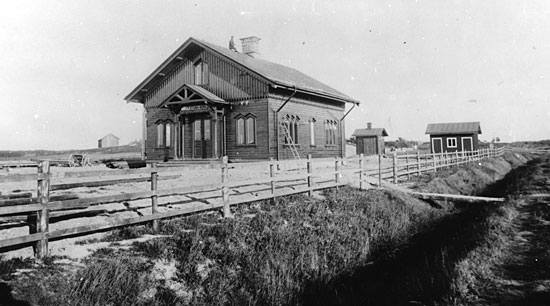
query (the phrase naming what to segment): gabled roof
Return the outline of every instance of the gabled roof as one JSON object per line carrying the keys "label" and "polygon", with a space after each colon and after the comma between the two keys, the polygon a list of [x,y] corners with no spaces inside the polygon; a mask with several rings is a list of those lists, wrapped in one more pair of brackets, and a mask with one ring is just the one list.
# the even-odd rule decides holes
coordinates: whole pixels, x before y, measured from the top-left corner
{"label": "gabled roof", "polygon": [[374,136],[390,136],[384,128],[369,128],[371,129],[366,128],[364,129],[356,129],[352,135],[353,136],[357,137]]}
{"label": "gabled roof", "polygon": [[425,134],[435,135],[450,134],[469,134],[474,133],[481,134],[480,122],[458,122],[456,123],[434,123],[428,124]]}
{"label": "gabled roof", "polygon": [[108,134],[100,138],[100,140],[108,137],[113,137],[117,139],[121,139],[120,138],[116,136],[111,133],[109,134]]}
{"label": "gabled roof", "polygon": [[172,65],[179,60],[180,55],[189,47],[193,45],[198,46],[211,51],[253,72],[265,80],[271,85],[275,87],[279,86],[293,89],[295,88],[300,91],[346,102],[358,104],[358,101],[307,75],[295,69],[261,59],[252,57],[248,55],[230,50],[204,41],[193,38],[189,38],[169,57],[129,94],[124,99],[129,102],[139,102],[136,96],[145,87],[167,67]]}

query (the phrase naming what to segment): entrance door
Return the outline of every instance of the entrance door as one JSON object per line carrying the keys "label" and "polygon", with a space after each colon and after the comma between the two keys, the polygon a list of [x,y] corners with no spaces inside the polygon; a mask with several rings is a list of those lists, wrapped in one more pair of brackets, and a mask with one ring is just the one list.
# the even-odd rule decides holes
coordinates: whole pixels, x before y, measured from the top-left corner
{"label": "entrance door", "polygon": [[432,138],[432,152],[435,153],[442,153],[443,151],[443,145],[442,138]]}
{"label": "entrance door", "polygon": [[211,141],[211,122],[209,118],[202,118],[200,119],[195,119],[193,126],[194,132],[194,158],[207,158],[211,157],[212,144]]}
{"label": "entrance door", "polygon": [[180,160],[184,158],[185,136],[185,125],[183,121],[184,120],[180,120],[180,124],[179,122],[176,136],[177,134],[177,140],[176,144],[177,146],[176,148],[177,156]]}
{"label": "entrance door", "polygon": [[473,141],[472,137],[463,137],[462,140],[462,151],[466,152],[470,152],[473,151]]}

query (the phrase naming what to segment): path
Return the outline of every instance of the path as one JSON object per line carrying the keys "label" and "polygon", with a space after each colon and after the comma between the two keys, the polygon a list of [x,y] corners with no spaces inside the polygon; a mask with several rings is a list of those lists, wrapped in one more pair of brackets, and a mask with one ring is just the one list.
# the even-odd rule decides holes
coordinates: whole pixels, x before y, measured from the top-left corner
{"label": "path", "polygon": [[494,270],[499,278],[494,280],[492,285],[483,292],[480,297],[485,301],[484,305],[501,305],[505,306],[512,305],[550,305],[550,155],[542,158],[532,167],[533,171],[528,184],[520,190],[521,194],[519,198],[523,200],[516,223],[519,228],[506,257]]}

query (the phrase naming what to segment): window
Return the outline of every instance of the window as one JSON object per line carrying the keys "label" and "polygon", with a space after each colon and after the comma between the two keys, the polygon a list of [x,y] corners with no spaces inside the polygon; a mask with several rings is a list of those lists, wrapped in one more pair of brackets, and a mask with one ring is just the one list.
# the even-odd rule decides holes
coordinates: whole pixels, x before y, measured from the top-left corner
{"label": "window", "polygon": [[447,147],[450,148],[456,148],[457,146],[457,139],[455,138],[447,138]]}
{"label": "window", "polygon": [[157,147],[161,147],[164,146],[164,125],[162,122],[161,124],[157,124]]}
{"label": "window", "polygon": [[170,147],[171,145],[171,137],[172,123],[170,122],[157,122],[157,147]]}
{"label": "window", "polygon": [[238,119],[237,120],[236,132],[237,136],[237,144],[242,145],[245,143],[245,122],[244,118],[240,118]]}
{"label": "window", "polygon": [[255,118],[250,117],[246,119],[246,143],[249,144],[254,144],[255,142]]}
{"label": "window", "polygon": [[325,123],[325,144],[327,145],[334,146],[336,145],[337,133],[337,122],[333,120],[327,120]]}
{"label": "window", "polygon": [[200,141],[202,140],[201,123],[203,121],[199,120],[195,120],[194,123],[194,140],[196,141]]}
{"label": "window", "polygon": [[315,124],[316,120],[313,118],[309,121],[310,139],[310,144],[311,146],[315,146]]}
{"label": "window", "polygon": [[170,147],[171,145],[171,125],[170,123],[166,123],[165,126],[165,147]]}
{"label": "window", "polygon": [[194,64],[195,80],[195,85],[203,85],[208,83],[209,74],[208,73],[208,64],[204,62],[201,59]]}
{"label": "window", "polygon": [[238,145],[252,145],[256,143],[256,117],[252,114],[247,114],[246,116],[238,115],[236,118],[236,139]]}
{"label": "window", "polygon": [[286,115],[283,119],[283,127],[285,139],[284,142],[286,144],[299,144],[298,129],[300,117],[299,116],[291,115]]}
{"label": "window", "polygon": [[206,120],[204,120],[204,140],[210,140],[211,138],[211,129],[210,120],[208,119]]}

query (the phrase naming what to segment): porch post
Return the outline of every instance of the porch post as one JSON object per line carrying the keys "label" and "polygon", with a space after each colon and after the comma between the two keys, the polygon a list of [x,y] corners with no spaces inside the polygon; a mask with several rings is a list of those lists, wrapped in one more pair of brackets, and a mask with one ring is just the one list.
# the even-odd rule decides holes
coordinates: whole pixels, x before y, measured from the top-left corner
{"label": "porch post", "polygon": [[173,130],[174,144],[173,151],[174,149],[174,159],[176,160],[180,159],[179,152],[179,146],[178,142],[180,132],[179,131],[179,118],[177,113],[175,113]]}
{"label": "porch post", "polygon": [[218,139],[219,135],[218,130],[218,111],[217,107],[212,107],[213,111],[212,119],[213,123],[212,134],[212,143],[213,157],[218,158],[219,158],[218,149]]}

